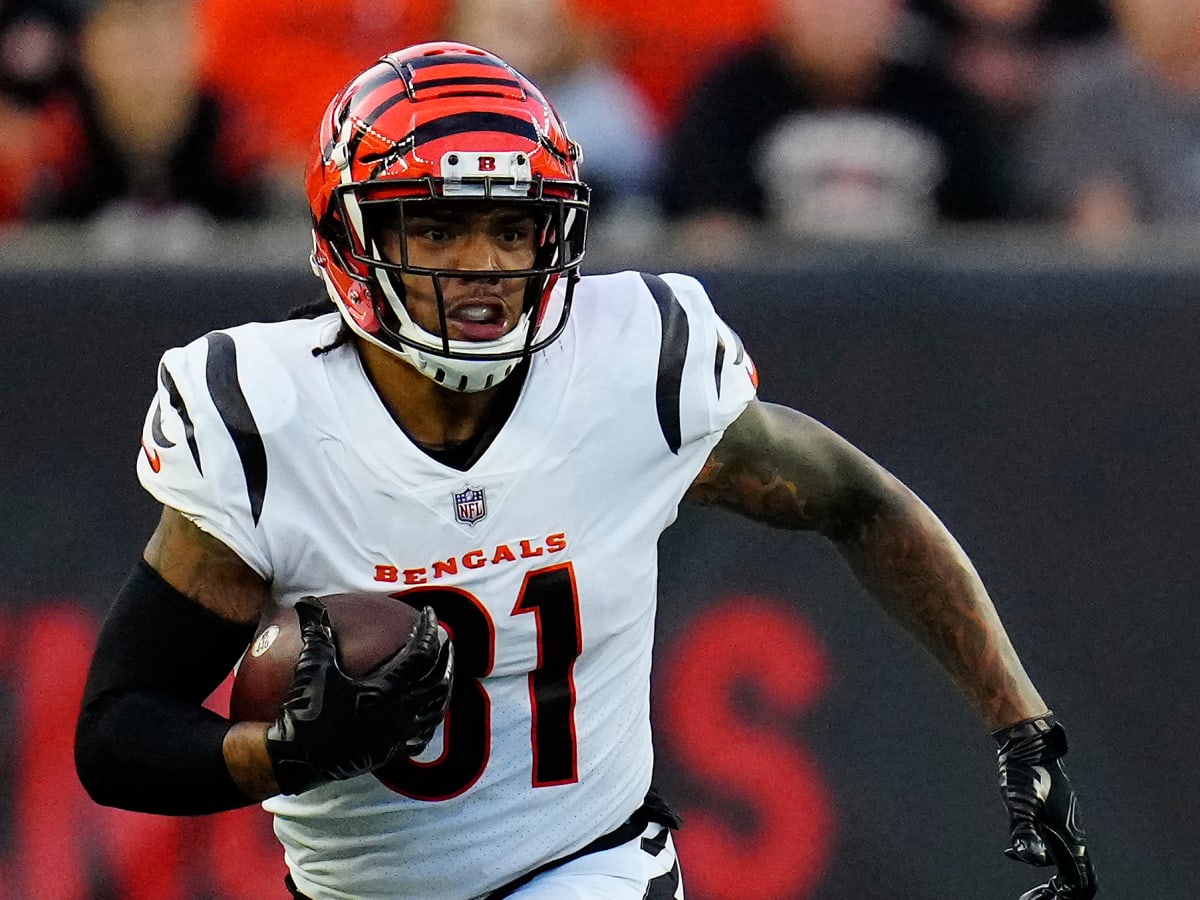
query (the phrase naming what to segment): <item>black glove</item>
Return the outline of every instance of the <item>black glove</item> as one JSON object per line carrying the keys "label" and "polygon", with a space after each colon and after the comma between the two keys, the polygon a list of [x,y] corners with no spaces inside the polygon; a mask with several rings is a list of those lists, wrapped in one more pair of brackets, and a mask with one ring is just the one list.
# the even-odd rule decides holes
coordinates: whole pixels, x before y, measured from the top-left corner
{"label": "black glove", "polygon": [[305,596],[294,605],[300,621],[302,644],[293,681],[278,716],[267,732],[267,748],[281,793],[297,794],[329,781],[345,779],[372,771],[398,754],[411,755],[421,753],[445,715],[453,679],[453,646],[449,640],[440,645],[437,619],[431,607],[425,607],[406,646],[364,679],[354,679],[343,672],[339,664],[328,613],[319,599]]}
{"label": "black glove", "polygon": [[997,731],[993,735],[999,744],[998,761],[1001,794],[1010,816],[1011,845],[1005,852],[1010,858],[1036,866],[1057,866],[1058,872],[1048,883],[1023,894],[1020,900],[1089,900],[1096,894],[1096,878],[1085,844],[1085,835],[1080,823],[1077,798],[1066,775],[1061,758],[1068,752],[1064,728],[1048,715]]}

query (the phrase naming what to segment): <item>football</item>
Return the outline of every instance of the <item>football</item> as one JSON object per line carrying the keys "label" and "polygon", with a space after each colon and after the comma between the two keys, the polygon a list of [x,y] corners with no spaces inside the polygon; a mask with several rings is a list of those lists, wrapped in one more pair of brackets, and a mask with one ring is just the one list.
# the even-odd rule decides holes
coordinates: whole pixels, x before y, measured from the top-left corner
{"label": "football", "polygon": [[[399,600],[374,594],[338,594],[320,598],[328,611],[335,644],[343,671],[356,678],[367,675],[406,645],[421,615],[417,609]],[[230,696],[230,718],[234,721],[273,721],[292,682],[301,645],[298,615],[290,606],[273,610],[261,623],[255,638],[245,653],[237,669]]]}

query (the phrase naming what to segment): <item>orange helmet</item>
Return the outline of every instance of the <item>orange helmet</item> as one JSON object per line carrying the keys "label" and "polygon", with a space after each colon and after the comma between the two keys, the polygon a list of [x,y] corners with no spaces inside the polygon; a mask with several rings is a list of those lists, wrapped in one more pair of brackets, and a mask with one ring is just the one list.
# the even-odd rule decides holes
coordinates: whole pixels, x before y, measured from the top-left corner
{"label": "orange helmet", "polygon": [[[520,361],[557,338],[565,325],[585,246],[589,190],[578,178],[579,147],[569,137],[556,112],[534,84],[495,55],[465,44],[444,42],[417,45],[387,55],[353,79],[331,102],[322,119],[305,183],[314,226],[312,264],[352,331],[399,356],[452,391],[486,390],[508,375]],[[527,279],[522,316],[514,328],[499,339],[487,341],[452,340],[419,327],[407,313],[401,272],[432,278],[442,321],[446,321],[441,279],[479,275],[479,271],[430,269],[411,265],[405,248],[398,263],[382,256],[377,231],[380,222],[402,222],[408,204],[459,200],[533,205],[538,226],[538,249],[531,269],[501,272],[502,277]]]}

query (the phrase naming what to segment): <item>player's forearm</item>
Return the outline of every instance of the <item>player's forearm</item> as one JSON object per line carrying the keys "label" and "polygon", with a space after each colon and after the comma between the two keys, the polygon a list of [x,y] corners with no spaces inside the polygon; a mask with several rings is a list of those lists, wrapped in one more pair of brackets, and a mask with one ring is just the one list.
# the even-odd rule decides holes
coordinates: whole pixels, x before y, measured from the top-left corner
{"label": "player's forearm", "polygon": [[85,701],[75,732],[75,761],[79,780],[95,802],[107,806],[160,815],[202,815],[248,806],[253,800],[233,780],[220,750],[229,726],[228,721],[204,708],[157,692],[100,694]]}
{"label": "player's forearm", "polygon": [[76,727],[75,761],[81,782],[98,803],[157,814],[197,815],[241,807],[253,802],[232,779],[222,748],[231,723],[202,706],[204,699],[222,682],[253,635],[253,625],[227,621],[175,590],[144,560],[134,568],[104,619],[93,654]]}
{"label": "player's forearm", "polygon": [[1045,705],[1025,673],[973,566],[948,531],[914,494],[871,459],[817,421],[787,408],[759,402],[751,403],[713,451],[688,495],[693,501],[722,506],[774,527],[821,532],[839,547],[856,574],[878,602],[941,662],[989,726],[995,728],[1046,712]]}
{"label": "player's forearm", "polygon": [[279,792],[266,744],[266,732],[269,726],[265,723],[244,722],[236,724],[226,733],[223,745],[224,758],[231,777],[236,786],[249,797],[258,800],[265,799]]}
{"label": "player's forearm", "polygon": [[878,603],[936,657],[980,714],[990,730],[1044,713],[1047,707],[1024,670],[982,582],[963,550],[931,511],[907,489],[894,480],[888,496],[860,526],[837,543],[854,572]]}

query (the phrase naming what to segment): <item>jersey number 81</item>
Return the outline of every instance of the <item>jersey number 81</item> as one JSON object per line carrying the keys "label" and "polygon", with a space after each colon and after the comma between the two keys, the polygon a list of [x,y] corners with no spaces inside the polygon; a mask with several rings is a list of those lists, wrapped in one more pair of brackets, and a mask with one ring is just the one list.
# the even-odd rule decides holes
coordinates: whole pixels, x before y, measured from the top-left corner
{"label": "jersey number 81", "polygon": [[[408,758],[397,759],[378,770],[377,777],[387,788],[414,799],[433,801],[450,799],[468,790],[481,777],[490,757],[491,701],[481,680],[493,670],[495,651],[495,629],[490,615],[477,597],[464,590],[446,587],[424,587],[391,595],[418,606],[430,604],[455,644],[458,669],[443,728],[443,750],[436,760],[423,762]],[[531,707],[532,786],[536,788],[573,783],[578,780],[573,666],[582,649],[579,607],[572,563],[566,562],[526,573],[511,615],[533,614],[537,626],[537,666],[528,676]]]}

